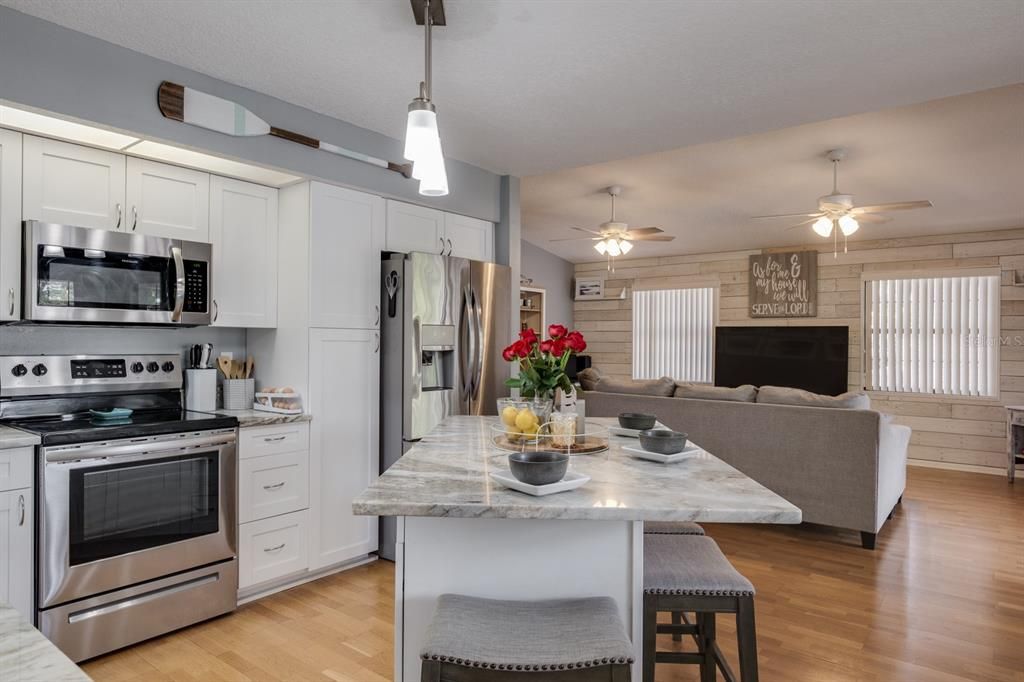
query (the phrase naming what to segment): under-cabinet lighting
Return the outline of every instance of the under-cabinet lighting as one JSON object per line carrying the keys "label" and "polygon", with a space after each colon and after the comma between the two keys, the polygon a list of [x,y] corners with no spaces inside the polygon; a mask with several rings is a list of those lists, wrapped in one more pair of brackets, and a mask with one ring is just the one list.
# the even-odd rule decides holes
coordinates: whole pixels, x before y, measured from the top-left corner
{"label": "under-cabinet lighting", "polygon": [[239,178],[261,184],[279,187],[301,181],[301,177],[208,154],[148,140],[142,140],[124,150],[127,154],[193,168],[217,174]]}
{"label": "under-cabinet lighting", "polygon": [[0,126],[83,144],[114,150],[120,150],[140,140],[139,138],[83,124],[4,105],[0,105]]}

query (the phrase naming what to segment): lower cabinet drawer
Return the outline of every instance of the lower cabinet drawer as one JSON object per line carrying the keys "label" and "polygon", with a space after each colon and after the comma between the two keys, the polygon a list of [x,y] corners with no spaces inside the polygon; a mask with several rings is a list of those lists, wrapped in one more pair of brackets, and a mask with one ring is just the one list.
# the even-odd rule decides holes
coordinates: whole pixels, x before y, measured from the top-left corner
{"label": "lower cabinet drawer", "polygon": [[277,455],[271,455],[240,460],[239,465],[239,523],[245,523],[296,511],[307,508],[309,495],[308,452],[299,452]]}
{"label": "lower cabinet drawer", "polygon": [[282,577],[308,568],[308,512],[304,510],[240,525],[239,538],[239,590]]}

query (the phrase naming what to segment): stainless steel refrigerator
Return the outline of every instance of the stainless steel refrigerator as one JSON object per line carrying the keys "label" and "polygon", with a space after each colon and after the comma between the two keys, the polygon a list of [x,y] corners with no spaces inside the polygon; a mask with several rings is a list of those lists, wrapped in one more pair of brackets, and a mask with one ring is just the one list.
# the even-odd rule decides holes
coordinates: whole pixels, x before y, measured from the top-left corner
{"label": "stainless steel refrigerator", "polygon": [[[404,453],[448,415],[496,415],[496,399],[510,394],[504,380],[509,376],[508,364],[501,358],[501,350],[511,342],[511,270],[506,266],[426,253],[385,253],[382,261],[381,320],[381,474],[402,457]],[[394,560],[395,519],[381,519],[379,556]]]}

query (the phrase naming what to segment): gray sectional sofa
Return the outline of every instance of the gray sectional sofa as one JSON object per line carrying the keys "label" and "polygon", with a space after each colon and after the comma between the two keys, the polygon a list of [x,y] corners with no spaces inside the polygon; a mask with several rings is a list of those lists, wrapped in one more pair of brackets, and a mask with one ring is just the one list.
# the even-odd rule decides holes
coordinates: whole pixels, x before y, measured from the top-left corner
{"label": "gray sectional sofa", "polygon": [[[892,423],[887,415],[868,409],[810,406],[794,403],[867,406],[867,395],[849,394],[836,398],[776,387],[727,389],[687,384],[674,385],[667,379],[639,385],[628,382],[588,381],[584,375],[581,398],[585,399],[587,416],[616,416],[624,411],[655,414],[664,425],[688,433],[694,442],[798,506],[807,522],[859,530],[864,548],[873,549],[876,536],[904,493],[910,428]],[[637,391],[633,393],[611,392],[607,389]],[[674,397],[694,394],[702,397]]]}

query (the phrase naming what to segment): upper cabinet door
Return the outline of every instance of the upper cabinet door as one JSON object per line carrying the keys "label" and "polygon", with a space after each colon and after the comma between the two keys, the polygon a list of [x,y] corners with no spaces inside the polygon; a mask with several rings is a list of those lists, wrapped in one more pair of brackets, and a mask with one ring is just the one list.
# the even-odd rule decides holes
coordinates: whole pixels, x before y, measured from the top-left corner
{"label": "upper cabinet door", "polygon": [[21,294],[21,232],[22,134],[0,128],[0,320],[20,320]]}
{"label": "upper cabinet door", "polygon": [[23,166],[23,219],[110,230],[124,230],[126,226],[125,203],[125,158],[122,154],[26,135],[24,139]]}
{"label": "upper cabinet door", "polygon": [[454,214],[445,213],[445,239],[449,249],[450,255],[480,261],[486,261],[490,262],[494,260],[494,227],[493,223],[474,218]]}
{"label": "upper cabinet door", "polygon": [[126,230],[154,236],[200,242],[209,242],[209,220],[210,174],[203,172],[136,158],[130,156],[127,160],[126,198]]}
{"label": "upper cabinet door", "polygon": [[229,327],[275,327],[277,323],[277,281],[278,189],[212,175],[210,206],[210,241],[213,246],[213,325]]}
{"label": "upper cabinet door", "polygon": [[383,198],[314,181],[311,185],[310,282],[310,327],[372,329],[380,325],[380,255],[384,245],[385,207]]}
{"label": "upper cabinet door", "polygon": [[442,211],[391,200],[387,200],[387,209],[386,250],[407,253],[412,251],[439,254],[448,250],[444,239],[444,225],[445,215]]}

